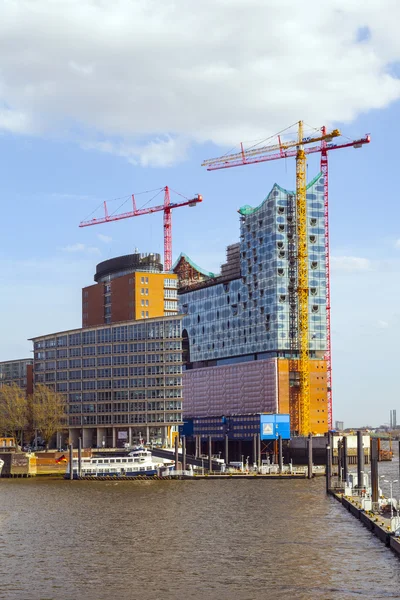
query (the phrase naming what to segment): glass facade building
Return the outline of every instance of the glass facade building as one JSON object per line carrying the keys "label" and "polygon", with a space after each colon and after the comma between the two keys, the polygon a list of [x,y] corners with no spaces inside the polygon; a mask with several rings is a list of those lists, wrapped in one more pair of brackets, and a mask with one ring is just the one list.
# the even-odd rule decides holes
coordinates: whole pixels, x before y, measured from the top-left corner
{"label": "glass facade building", "polygon": [[31,382],[32,374],[32,369],[33,359],[22,359],[18,360],[0,362],[0,388],[4,385],[11,385],[14,383],[31,394],[32,389]]}
{"label": "glass facade building", "polygon": [[141,321],[129,321],[118,324],[72,330],[33,338],[34,350],[34,382],[46,384],[67,398],[69,437],[75,443],[82,434],[84,447],[108,445],[113,447],[124,442],[132,443],[140,438],[150,441],[167,443],[170,431],[182,421],[182,345],[180,317],[166,317]]}
{"label": "glass facade building", "polygon": [[[290,292],[290,259],[296,237],[292,229],[294,222],[292,211],[295,200],[295,192],[288,191],[275,184],[266,199],[256,209],[246,205],[240,209],[240,277],[223,281],[224,277],[216,277],[180,294],[179,301],[181,311],[184,315],[183,326],[187,333],[190,350],[190,362],[213,361],[223,364],[220,359],[237,357],[241,361],[245,356],[259,354],[258,358],[277,356],[290,356],[289,296]],[[309,341],[310,357],[322,357],[326,348],[326,281],[325,266],[323,177],[320,173],[307,187],[309,288]]]}

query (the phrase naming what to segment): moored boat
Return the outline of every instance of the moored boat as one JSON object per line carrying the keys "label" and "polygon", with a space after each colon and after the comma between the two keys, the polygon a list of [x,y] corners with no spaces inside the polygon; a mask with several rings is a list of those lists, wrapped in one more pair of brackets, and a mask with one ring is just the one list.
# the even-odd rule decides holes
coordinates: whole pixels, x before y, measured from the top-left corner
{"label": "moored boat", "polygon": [[[133,449],[128,455],[122,456],[114,456],[110,455],[106,456],[86,457],[81,458],[80,476],[84,477],[88,476],[93,477],[115,476],[120,477],[151,476],[159,474],[173,466],[173,461],[161,462],[154,462],[150,451],[141,446]],[[79,477],[79,469],[78,458],[73,458],[73,478]],[[70,466],[69,463],[64,477],[70,479]]]}

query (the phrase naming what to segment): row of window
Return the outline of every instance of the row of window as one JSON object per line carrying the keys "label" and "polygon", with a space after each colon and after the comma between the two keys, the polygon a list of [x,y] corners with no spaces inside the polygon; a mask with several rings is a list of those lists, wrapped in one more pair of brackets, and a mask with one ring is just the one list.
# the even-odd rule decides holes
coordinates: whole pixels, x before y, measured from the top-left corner
{"label": "row of window", "polygon": [[34,341],[34,350],[54,348],[65,346],[87,345],[109,341],[109,342],[142,340],[154,338],[176,338],[180,337],[180,320],[172,320],[170,321],[153,321],[145,324],[137,323],[130,325],[122,325],[93,330],[85,330],[57,337]]}
{"label": "row of window", "polygon": [[95,425],[130,424],[170,423],[182,423],[182,414],[178,412],[179,413],[155,413],[146,415],[146,414],[112,414],[96,415],[69,415],[69,426]]}
{"label": "row of window", "polygon": [[[157,387],[161,388],[166,386],[177,387],[182,386],[182,377],[149,377],[147,378],[123,379],[88,381],[79,381],[61,382],[57,383],[57,391],[62,392],[72,391],[119,389],[140,388]],[[35,383],[47,383],[54,382],[56,378],[51,378],[52,373],[46,373],[46,377],[36,376]]]}
{"label": "row of window", "polygon": [[86,404],[71,404],[68,406],[69,414],[94,413],[140,412],[153,411],[174,411],[182,409],[182,401],[169,401],[161,402],[140,402],[136,403],[128,402],[122,402],[98,404],[94,403]]}

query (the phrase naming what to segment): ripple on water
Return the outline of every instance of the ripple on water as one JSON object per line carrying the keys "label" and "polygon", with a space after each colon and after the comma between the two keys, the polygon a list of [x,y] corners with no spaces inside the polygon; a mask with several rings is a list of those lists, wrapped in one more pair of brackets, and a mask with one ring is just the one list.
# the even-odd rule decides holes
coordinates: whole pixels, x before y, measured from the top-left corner
{"label": "ripple on water", "polygon": [[324,494],[324,480],[270,481],[120,482],[111,484],[102,482],[38,480],[0,480],[0,541],[0,597],[8,600],[45,598],[57,600],[133,598],[140,596],[147,600],[184,599],[253,600],[269,598],[317,599],[400,598],[399,560],[337,503]]}

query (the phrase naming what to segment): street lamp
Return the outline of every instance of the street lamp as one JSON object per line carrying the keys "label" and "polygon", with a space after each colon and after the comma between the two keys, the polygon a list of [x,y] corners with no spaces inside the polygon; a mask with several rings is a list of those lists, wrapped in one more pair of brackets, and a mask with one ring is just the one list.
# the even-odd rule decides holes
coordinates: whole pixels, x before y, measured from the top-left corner
{"label": "street lamp", "polygon": [[393,518],[393,484],[398,482],[398,480],[388,480],[384,479],[384,482],[390,484],[390,493],[391,511],[391,518]]}

